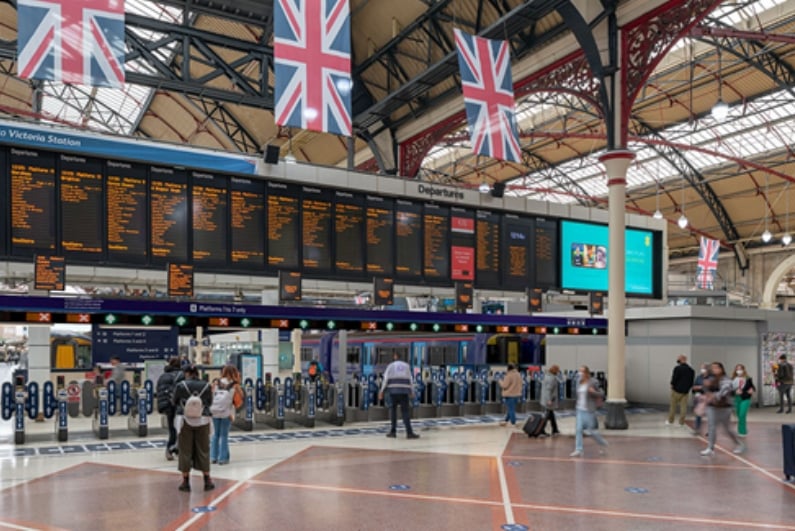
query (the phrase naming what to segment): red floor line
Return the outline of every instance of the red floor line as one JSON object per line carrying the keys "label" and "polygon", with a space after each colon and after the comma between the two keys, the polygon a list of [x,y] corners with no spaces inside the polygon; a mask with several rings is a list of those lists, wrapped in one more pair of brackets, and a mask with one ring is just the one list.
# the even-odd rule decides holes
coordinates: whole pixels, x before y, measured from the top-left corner
{"label": "red floor line", "polygon": [[248,483],[271,486],[324,491],[357,494],[414,499],[426,501],[437,501],[498,507],[504,507],[503,500],[483,500],[471,498],[445,497],[434,495],[420,494],[416,494],[394,491],[378,491],[345,487],[336,487],[320,485],[310,485],[284,482],[260,480],[247,480]]}
{"label": "red floor line", "polygon": [[681,467],[693,469],[698,468],[718,469],[739,470],[748,470],[749,466],[729,465],[717,465],[695,464],[661,462],[637,461],[610,459],[597,459],[562,457],[547,457],[515,456],[505,456],[505,459],[515,460],[538,461],[561,462],[579,462],[613,464],[620,464],[663,467]]}
{"label": "red floor line", "polygon": [[787,483],[783,481],[780,477],[769,472],[761,466],[756,464],[740,455],[735,454],[726,449],[716,445],[715,449],[722,451],[734,459],[747,465],[750,469],[758,474],[763,476],[768,479],[772,480],[786,490],[795,491],[795,484]]}
{"label": "red floor line", "polygon": [[14,521],[10,520],[0,520],[0,528],[5,528],[23,531],[68,531],[67,529],[63,528],[46,525],[43,526],[39,523],[32,523],[29,525],[18,520]]}
{"label": "red floor line", "polygon": [[649,513],[633,513],[629,512],[580,507],[526,504],[517,502],[514,507],[523,509],[550,512],[560,512],[574,514],[582,514],[602,516],[663,521],[670,521],[750,528],[769,529],[795,530],[795,525],[790,525],[771,523],[717,519],[671,515],[657,515]]}

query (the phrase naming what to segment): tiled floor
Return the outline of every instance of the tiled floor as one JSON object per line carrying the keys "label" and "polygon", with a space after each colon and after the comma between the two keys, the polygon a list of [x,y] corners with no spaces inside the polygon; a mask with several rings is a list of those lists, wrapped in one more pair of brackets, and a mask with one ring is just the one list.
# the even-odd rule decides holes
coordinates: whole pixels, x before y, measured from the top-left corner
{"label": "tiled floor", "polygon": [[29,424],[34,441],[14,447],[10,421],[0,422],[0,529],[138,530],[175,529],[262,530],[502,530],[654,530],[795,529],[795,485],[782,482],[780,422],[795,422],[795,416],[777,415],[771,410],[752,410],[747,454],[735,456],[719,436],[720,449],[712,459],[697,455],[706,443],[683,428],[663,426],[664,415],[648,411],[628,414],[629,431],[603,431],[610,443],[607,455],[599,455],[595,443],[586,439],[584,458],[571,459],[573,419],[569,414],[560,421],[565,436],[535,440],[497,423],[498,417],[451,419],[418,425],[420,440],[387,439],[385,423],[277,431],[264,427],[248,433],[234,432],[231,464],[212,467],[217,489],[205,494],[198,474],[193,476],[193,493],[179,492],[176,462],[165,461],[161,429],[140,440],[116,422],[107,441],[95,441],[90,431],[72,431],[68,443],[56,444],[51,424]]}

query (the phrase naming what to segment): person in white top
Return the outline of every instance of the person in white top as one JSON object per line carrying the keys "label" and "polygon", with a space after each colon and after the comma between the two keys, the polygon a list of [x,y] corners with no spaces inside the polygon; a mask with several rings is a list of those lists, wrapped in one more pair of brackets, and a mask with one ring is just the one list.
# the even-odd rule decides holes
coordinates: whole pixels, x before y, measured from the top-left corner
{"label": "person in white top", "polygon": [[408,439],[417,439],[421,436],[413,432],[410,420],[409,398],[413,395],[413,379],[410,365],[399,358],[399,356],[396,352],[393,356],[393,362],[388,365],[383,375],[382,385],[379,394],[379,399],[383,399],[385,391],[389,391],[391,402],[391,431],[387,433],[387,437],[392,438],[396,438],[397,410],[397,406],[400,405],[404,425],[406,429]]}
{"label": "person in white top", "polygon": [[577,388],[576,413],[575,450],[569,456],[574,457],[580,457],[584,454],[583,445],[583,434],[585,433],[593,437],[601,447],[600,451],[602,455],[608,444],[599,431],[596,409],[600,406],[604,398],[604,393],[600,390],[597,379],[591,378],[590,370],[586,365],[579,368],[579,382]]}

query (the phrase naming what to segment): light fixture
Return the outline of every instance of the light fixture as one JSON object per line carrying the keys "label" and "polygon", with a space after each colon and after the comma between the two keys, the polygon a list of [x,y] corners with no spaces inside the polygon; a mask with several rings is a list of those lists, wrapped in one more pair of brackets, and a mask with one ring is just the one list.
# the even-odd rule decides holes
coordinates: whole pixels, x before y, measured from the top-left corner
{"label": "light fixture", "polygon": [[772,234],[768,229],[764,229],[766,230],[762,233],[761,238],[764,243],[769,243],[772,238]]}
{"label": "light fixture", "polygon": [[678,226],[682,229],[686,228],[688,224],[688,220],[684,213],[680,216],[680,217],[677,222]]}
{"label": "light fixture", "polygon": [[782,237],[781,240],[783,245],[786,246],[790,245],[792,241],[792,237],[789,233],[785,233]]}
{"label": "light fixture", "polygon": [[486,183],[485,180],[479,185],[479,192],[485,194],[489,193],[490,189],[490,187],[487,182]]}
{"label": "light fixture", "polygon": [[729,106],[726,102],[722,100],[722,56],[720,47],[717,48],[718,62],[718,99],[711,111],[711,114],[715,121],[719,123],[723,122],[727,118],[729,111]]}
{"label": "light fixture", "polygon": [[788,202],[789,204],[789,182],[787,182],[785,193],[785,209],[786,207],[785,216],[785,233],[781,236],[781,241],[784,246],[788,246],[792,241],[792,237],[789,231],[788,221],[789,211]]}
{"label": "light fixture", "polygon": [[681,211],[682,213],[677,222],[678,226],[682,229],[685,229],[688,225],[688,219],[685,214],[685,189],[686,181],[683,176],[682,192]]}
{"label": "light fixture", "polygon": [[653,218],[659,220],[663,219],[663,215],[659,208],[653,213]]}
{"label": "light fixture", "polygon": [[765,217],[764,221],[765,225],[765,229],[761,236],[762,241],[765,243],[769,243],[772,238],[772,233],[768,230],[769,208],[768,202],[769,194],[769,178],[766,174],[765,179],[765,190],[764,194],[763,199],[765,203]]}

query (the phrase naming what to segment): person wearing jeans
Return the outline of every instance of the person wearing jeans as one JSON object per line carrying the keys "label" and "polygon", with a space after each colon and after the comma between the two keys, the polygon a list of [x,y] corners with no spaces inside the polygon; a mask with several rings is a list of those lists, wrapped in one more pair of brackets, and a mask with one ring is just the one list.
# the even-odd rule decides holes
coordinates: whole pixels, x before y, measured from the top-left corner
{"label": "person wearing jeans", "polygon": [[499,383],[502,390],[502,395],[505,401],[507,410],[505,419],[499,424],[504,426],[508,423],[515,427],[516,425],[516,404],[521,396],[523,384],[521,377],[513,364],[508,364],[505,376]]}
{"label": "person wearing jeans", "polygon": [[584,454],[583,441],[583,433],[587,434],[594,438],[601,447],[600,453],[604,453],[608,443],[599,432],[596,411],[604,397],[603,392],[599,389],[598,382],[592,378],[588,366],[582,366],[579,370],[579,382],[577,388],[576,415],[575,449],[569,457],[580,457]]}

